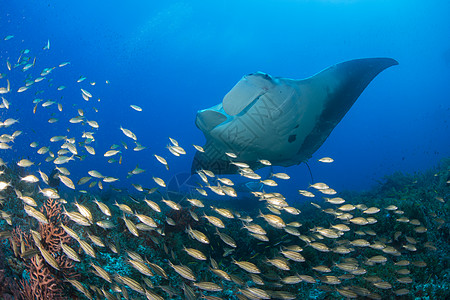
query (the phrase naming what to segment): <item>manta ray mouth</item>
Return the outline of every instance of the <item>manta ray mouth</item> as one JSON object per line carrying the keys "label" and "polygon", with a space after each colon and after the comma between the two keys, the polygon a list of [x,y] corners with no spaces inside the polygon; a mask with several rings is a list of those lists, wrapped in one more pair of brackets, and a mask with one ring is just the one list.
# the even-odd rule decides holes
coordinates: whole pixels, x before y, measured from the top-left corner
{"label": "manta ray mouth", "polygon": [[262,97],[267,93],[263,93],[259,95],[249,104],[238,114],[234,117],[239,117],[243,115],[249,111],[257,102],[261,97]]}

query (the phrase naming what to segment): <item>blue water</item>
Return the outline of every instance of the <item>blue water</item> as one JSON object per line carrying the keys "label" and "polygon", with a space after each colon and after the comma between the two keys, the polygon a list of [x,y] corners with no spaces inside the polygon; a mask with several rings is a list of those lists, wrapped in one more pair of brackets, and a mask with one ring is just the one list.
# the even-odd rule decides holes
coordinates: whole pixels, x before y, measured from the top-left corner
{"label": "blue water", "polygon": [[[41,146],[48,145],[49,138],[55,135],[76,136],[79,142],[82,130],[96,132],[94,145],[98,155],[68,165],[74,180],[87,175],[87,170],[96,169],[106,175],[122,178],[117,186],[128,186],[131,182],[154,187],[151,176],[159,176],[167,181],[176,174],[189,172],[194,152],[191,144],[203,145],[205,139],[194,123],[197,110],[215,106],[243,75],[260,70],[275,76],[302,79],[338,62],[363,57],[392,57],[400,64],[382,72],[366,89],[309,163],[315,180],[327,183],[338,191],[346,189],[366,190],[384,176],[396,171],[411,172],[428,169],[450,154],[450,38],[450,1],[426,1],[181,1],[4,1],[0,3],[0,73],[7,73],[5,60],[16,61],[22,49],[30,49],[30,58],[36,57],[36,67],[24,73],[18,71],[10,79],[14,90],[19,89],[28,73],[36,77],[45,68],[70,60],[71,65],[55,69],[48,77],[53,79],[51,88],[46,80],[20,94],[8,95],[12,111],[21,124],[15,128],[25,132],[16,140],[13,152],[2,152],[6,161],[28,156],[32,161],[43,161],[28,144],[37,140]],[[103,156],[110,146],[125,141],[132,149],[133,143],[119,131],[120,126],[131,129],[147,149],[141,152],[123,151],[123,164],[108,164]],[[307,167],[274,168],[291,175],[292,180],[280,187],[295,199],[299,198],[296,189],[305,188],[311,180]],[[36,114],[32,114],[34,92],[41,89],[45,91],[42,97],[60,102],[64,108],[61,114],[54,106],[48,110],[38,106]],[[69,124],[67,120],[77,115],[76,108],[83,108],[87,119],[96,120],[100,125],[99,130],[90,130],[87,125]],[[189,153],[181,158],[173,157],[166,148],[169,136],[178,140]],[[148,171],[127,181],[124,175],[138,164]],[[152,156],[156,153],[167,158],[170,166],[169,172]],[[81,98],[80,87],[88,90],[95,96],[89,103]],[[317,159],[328,155],[336,160],[331,164],[320,164]],[[61,120],[53,125],[47,123],[53,112]],[[142,106],[143,112],[132,111],[130,104]],[[52,165],[44,162],[40,167],[51,172]],[[75,81],[82,75],[88,77],[82,84]],[[62,91],[55,90],[60,84],[68,87]],[[11,40],[3,41],[6,35],[15,35]],[[48,39],[50,50],[42,50]],[[6,79],[0,79],[0,86],[6,86]],[[95,80],[95,86],[88,85]]]}

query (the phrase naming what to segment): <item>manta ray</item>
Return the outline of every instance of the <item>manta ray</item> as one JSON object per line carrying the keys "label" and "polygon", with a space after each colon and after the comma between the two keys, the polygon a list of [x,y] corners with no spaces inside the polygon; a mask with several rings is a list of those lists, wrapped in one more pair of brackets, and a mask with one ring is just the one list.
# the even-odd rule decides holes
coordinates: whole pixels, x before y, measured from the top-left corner
{"label": "manta ray", "polygon": [[230,163],[231,159],[226,153],[234,153],[238,157],[233,161],[244,162],[254,170],[264,167],[260,160],[268,160],[273,165],[286,167],[306,162],[317,151],[367,86],[380,72],[391,66],[399,64],[396,60],[389,58],[365,58],[352,60],[336,64],[308,78],[299,80],[271,76],[262,72],[258,72],[246,75],[226,94],[221,103],[210,108],[198,111],[195,124],[205,134],[206,142],[202,152],[198,151],[193,160],[191,172],[204,169],[220,174],[233,174],[238,172],[238,168]]}

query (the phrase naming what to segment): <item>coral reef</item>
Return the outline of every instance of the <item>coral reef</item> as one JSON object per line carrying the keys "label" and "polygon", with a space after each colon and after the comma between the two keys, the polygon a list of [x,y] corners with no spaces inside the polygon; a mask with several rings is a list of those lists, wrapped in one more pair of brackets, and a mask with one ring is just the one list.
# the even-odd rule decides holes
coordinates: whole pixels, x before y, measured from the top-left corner
{"label": "coral reef", "polygon": [[[188,300],[201,295],[222,295],[222,299],[241,299],[245,288],[265,288],[276,299],[278,292],[319,299],[345,299],[345,294],[358,288],[360,293],[370,292],[370,297],[381,299],[392,297],[393,293],[406,288],[404,298],[445,299],[449,297],[450,254],[449,197],[450,160],[443,160],[440,166],[426,172],[413,174],[395,173],[384,178],[371,190],[362,192],[344,191],[338,194],[354,207],[353,215],[368,217],[363,212],[368,206],[380,208],[376,223],[361,227],[344,220],[338,221],[335,206],[318,197],[295,203],[295,207],[303,211],[298,215],[283,214],[285,223],[295,222],[302,223],[297,232],[304,237],[314,238],[330,248],[343,245],[352,251],[344,255],[332,251],[320,253],[303,240],[266,224],[258,217],[261,201],[254,199],[253,210],[249,211],[239,207],[239,202],[223,202],[203,199],[205,204],[234,211],[235,219],[222,219],[227,227],[216,229],[202,215],[219,215],[208,208],[187,207],[181,199],[172,199],[182,205],[179,210],[169,209],[162,203],[163,213],[156,212],[143,203],[139,203],[138,197],[121,194],[111,198],[114,193],[88,194],[77,197],[77,202],[92,212],[94,220],[110,221],[114,226],[111,230],[96,226],[79,226],[68,220],[62,212],[61,200],[43,198],[34,189],[23,189],[42,203],[39,209],[48,219],[48,224],[40,223],[24,214],[17,193],[7,190],[8,202],[3,205],[0,226],[11,229],[1,232],[0,257],[0,296],[6,299],[60,299],[89,297],[88,285],[98,298],[117,296],[119,287],[123,296],[138,299],[143,296],[131,287],[133,282],[123,283],[129,279],[137,280],[139,285],[144,280],[147,289],[165,298],[181,299],[181,289]],[[290,244],[301,245],[305,262],[297,263],[290,262],[290,274],[302,274],[312,276],[316,283],[312,284],[280,285],[285,272],[278,270],[268,263],[268,259],[280,257],[280,250]],[[61,241],[77,250],[77,243],[60,227],[61,223],[70,226],[80,238],[91,244],[90,236],[100,236],[107,246],[95,245],[96,259],[84,254],[81,263],[74,263],[62,252]],[[139,237],[134,237],[125,223],[123,211],[116,205],[111,204],[116,201],[134,208],[139,205],[139,212],[154,219],[157,228],[139,230]],[[200,290],[180,276],[169,266],[169,262],[188,266],[197,277],[205,281],[220,283],[222,291],[218,294]],[[364,239],[396,249],[397,254],[387,255],[388,262],[371,264],[368,258],[380,255],[380,250],[369,247],[350,247],[349,242]],[[324,228],[339,222],[347,224],[352,230],[345,233],[345,238],[337,240],[326,239],[317,232],[318,228]],[[245,216],[262,225],[269,243],[250,237],[237,216]],[[259,278],[241,271],[232,261],[257,261],[262,274]],[[140,272],[129,264],[129,259],[137,253],[154,274],[145,280]],[[37,248],[30,230],[34,230],[40,234],[40,244],[57,262],[59,271],[48,264]],[[357,261],[365,275],[356,276],[335,268],[344,261]],[[343,282],[336,288],[326,282],[326,274],[315,270],[319,265],[329,268]],[[189,227],[203,233],[210,239],[209,244],[203,244],[191,239],[185,230]],[[183,247],[194,247],[208,257],[207,262],[192,261]],[[105,288],[105,279],[93,271],[92,264],[102,267],[117,283]],[[398,282],[401,268],[395,265],[401,261],[407,261],[409,265],[403,272],[409,272],[405,280],[413,280],[410,284]],[[93,202],[94,198],[103,200],[111,208],[111,216],[106,217]],[[218,237],[217,230],[233,237],[238,247],[228,247]],[[371,281],[375,276],[391,284],[390,290],[376,289]],[[211,266],[229,273],[231,280],[221,280],[209,270]],[[14,171],[4,170],[11,180],[16,182]],[[68,284],[69,279],[78,279],[79,286]],[[156,194],[147,196],[155,202],[161,201]],[[195,221],[191,214],[193,210],[198,216],[200,221]],[[64,198],[74,198],[70,191]],[[388,206],[396,206],[396,210],[387,210]],[[264,281],[265,287],[260,286],[259,280]],[[13,221],[8,226],[8,217]],[[130,221],[134,216],[126,216]]]}
{"label": "coral reef", "polygon": [[[20,280],[20,293],[23,299],[66,299],[65,295],[63,282],[65,278],[72,278],[80,276],[73,269],[73,262],[62,253],[61,248],[61,243],[66,243],[70,242],[70,238],[66,232],[61,228],[60,224],[67,224],[67,220],[62,213],[61,204],[54,199],[47,199],[45,203],[41,207],[40,211],[46,215],[48,220],[48,224],[39,223],[38,232],[41,238],[40,242],[42,247],[56,260],[59,268],[58,271],[47,263],[37,251],[31,251],[36,248],[30,234],[19,226],[15,227],[11,234],[10,243],[12,251],[15,255],[15,259],[9,259],[9,266],[13,269],[13,260],[16,265],[20,265],[20,268],[15,267],[15,273],[17,277],[21,277],[21,272],[25,272],[26,276]],[[27,251],[32,253],[30,258],[25,255]]]}

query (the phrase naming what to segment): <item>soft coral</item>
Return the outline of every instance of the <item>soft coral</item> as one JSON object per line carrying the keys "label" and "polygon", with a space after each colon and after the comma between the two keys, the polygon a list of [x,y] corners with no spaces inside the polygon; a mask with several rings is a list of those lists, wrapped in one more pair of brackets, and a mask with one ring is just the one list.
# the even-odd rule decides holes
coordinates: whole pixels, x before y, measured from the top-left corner
{"label": "soft coral", "polygon": [[[20,283],[22,287],[21,294],[24,299],[65,299],[68,297],[64,297],[63,282],[62,278],[72,278],[77,276],[73,269],[73,262],[61,252],[61,243],[68,243],[70,239],[69,235],[59,226],[68,222],[62,213],[61,205],[54,199],[48,199],[40,209],[47,216],[48,224],[39,223],[39,231],[41,238],[42,247],[50,253],[56,260],[59,266],[60,271],[58,271],[48,265],[42,257],[38,254],[25,262],[29,276],[29,280],[22,279]],[[24,243],[25,248],[32,247],[33,242],[29,234],[25,233],[21,228],[17,227],[13,232],[13,239],[16,244]]]}

